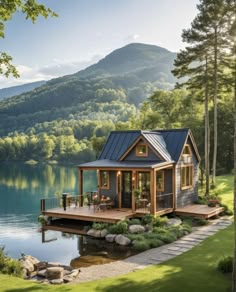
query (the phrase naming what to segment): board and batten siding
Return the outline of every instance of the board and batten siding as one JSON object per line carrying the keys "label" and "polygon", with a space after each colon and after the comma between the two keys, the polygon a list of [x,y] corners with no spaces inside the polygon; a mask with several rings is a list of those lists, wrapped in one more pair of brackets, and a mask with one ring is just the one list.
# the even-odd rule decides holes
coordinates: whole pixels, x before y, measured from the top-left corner
{"label": "board and batten siding", "polygon": [[116,193],[116,173],[118,172],[114,171],[109,171],[109,189],[100,189],[100,195],[108,196],[112,199],[114,199],[115,198],[117,194]]}
{"label": "board and batten siding", "polygon": [[153,161],[158,162],[162,160],[154,153],[150,147],[148,147],[148,156],[137,156],[136,153],[136,147],[134,147],[127,155],[124,160],[125,161],[145,161],[143,162],[149,161]]}
{"label": "board and batten siding", "polygon": [[190,145],[192,152],[193,177],[193,184],[192,188],[184,190],[181,190],[181,168],[182,164],[184,167],[184,163],[181,158],[176,166],[176,208],[182,207],[196,202],[198,198],[198,168],[199,164],[193,148],[191,142],[191,141],[186,142]]}

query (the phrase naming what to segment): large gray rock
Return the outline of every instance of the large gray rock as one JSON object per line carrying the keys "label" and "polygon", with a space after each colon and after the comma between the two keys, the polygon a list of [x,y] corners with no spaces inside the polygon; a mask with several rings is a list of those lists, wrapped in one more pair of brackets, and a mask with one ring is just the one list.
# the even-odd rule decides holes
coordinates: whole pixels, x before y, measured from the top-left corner
{"label": "large gray rock", "polygon": [[32,262],[29,260],[27,259],[23,260],[25,259],[20,259],[20,263],[23,268],[24,269],[25,269],[28,276],[29,276],[30,273],[34,271],[34,266]]}
{"label": "large gray rock", "polygon": [[97,238],[105,238],[106,234],[107,236],[108,231],[105,229],[101,230],[91,229],[87,232],[87,235]]}
{"label": "large gray rock", "polygon": [[129,228],[129,232],[133,234],[138,233],[144,233],[145,231],[145,227],[144,227],[141,225],[130,225]]}
{"label": "large gray rock", "polygon": [[46,269],[44,269],[37,272],[38,277],[39,276],[42,277],[46,277]]}
{"label": "large gray rock", "polygon": [[182,224],[182,223],[181,219],[177,218],[171,218],[167,221],[166,225],[167,223],[167,226],[178,226],[178,225]]}
{"label": "large gray rock", "polygon": [[107,234],[105,237],[106,241],[109,242],[114,242],[117,235],[115,234]]}
{"label": "large gray rock", "polygon": [[128,238],[120,234],[116,236],[115,241],[117,244],[124,246],[129,245],[131,242],[132,241]]}
{"label": "large gray rock", "polygon": [[34,265],[38,264],[40,261],[36,258],[30,255],[26,255],[22,256],[23,261],[24,260],[28,260],[29,261]]}
{"label": "large gray rock", "polygon": [[46,270],[46,278],[50,280],[58,279],[62,279],[64,274],[63,271],[64,273],[64,268],[60,267],[48,267]]}
{"label": "large gray rock", "polygon": [[62,279],[54,279],[49,282],[52,284],[57,284],[58,285],[59,284],[63,284],[64,282],[64,280]]}

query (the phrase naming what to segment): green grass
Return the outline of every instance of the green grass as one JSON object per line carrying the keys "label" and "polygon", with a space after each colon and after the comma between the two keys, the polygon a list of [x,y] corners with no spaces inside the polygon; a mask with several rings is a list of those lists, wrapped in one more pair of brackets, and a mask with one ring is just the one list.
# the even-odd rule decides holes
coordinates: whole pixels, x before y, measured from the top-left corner
{"label": "green grass", "polygon": [[[159,292],[224,292],[231,291],[231,276],[223,274],[217,270],[217,263],[221,257],[232,255],[233,249],[233,225],[225,229],[220,231],[216,234],[208,238],[191,250],[160,265],[151,267],[121,276],[93,282],[79,284],[56,286],[45,286],[0,274],[0,292],[20,292],[61,291],[66,292],[73,291],[94,292],[92,291],[117,292],[121,291],[124,292],[141,292],[145,291],[152,292],[152,291]],[[227,204],[232,208],[232,190],[233,180],[232,176],[217,177],[218,190],[223,202]]]}

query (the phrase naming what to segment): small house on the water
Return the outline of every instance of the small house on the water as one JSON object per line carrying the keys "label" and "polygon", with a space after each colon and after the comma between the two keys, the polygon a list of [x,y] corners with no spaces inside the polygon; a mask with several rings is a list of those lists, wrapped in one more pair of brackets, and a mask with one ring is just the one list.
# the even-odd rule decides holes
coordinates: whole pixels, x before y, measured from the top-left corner
{"label": "small house on the water", "polygon": [[197,201],[198,193],[198,167],[200,159],[197,147],[190,129],[174,129],[172,130],[163,130],[143,131],[139,130],[123,131],[115,131],[111,132],[97,160],[79,165],[80,191],[79,195],[83,195],[83,170],[97,170],[98,178],[98,192],[100,196],[105,196],[113,199],[117,208],[122,209],[129,209],[137,214],[144,210],[154,214],[164,214],[172,212],[176,209],[193,203]]}

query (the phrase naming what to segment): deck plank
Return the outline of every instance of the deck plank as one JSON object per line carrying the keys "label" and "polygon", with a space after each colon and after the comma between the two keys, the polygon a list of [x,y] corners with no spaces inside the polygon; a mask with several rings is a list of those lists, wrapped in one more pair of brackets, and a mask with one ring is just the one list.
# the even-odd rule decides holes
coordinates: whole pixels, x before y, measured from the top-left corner
{"label": "deck plank", "polygon": [[223,207],[210,207],[206,205],[202,205],[194,204],[196,205],[191,205],[185,206],[181,208],[176,208],[174,212],[175,212],[176,215],[190,216],[199,218],[203,218],[207,219],[212,217],[221,213],[224,209]]}

